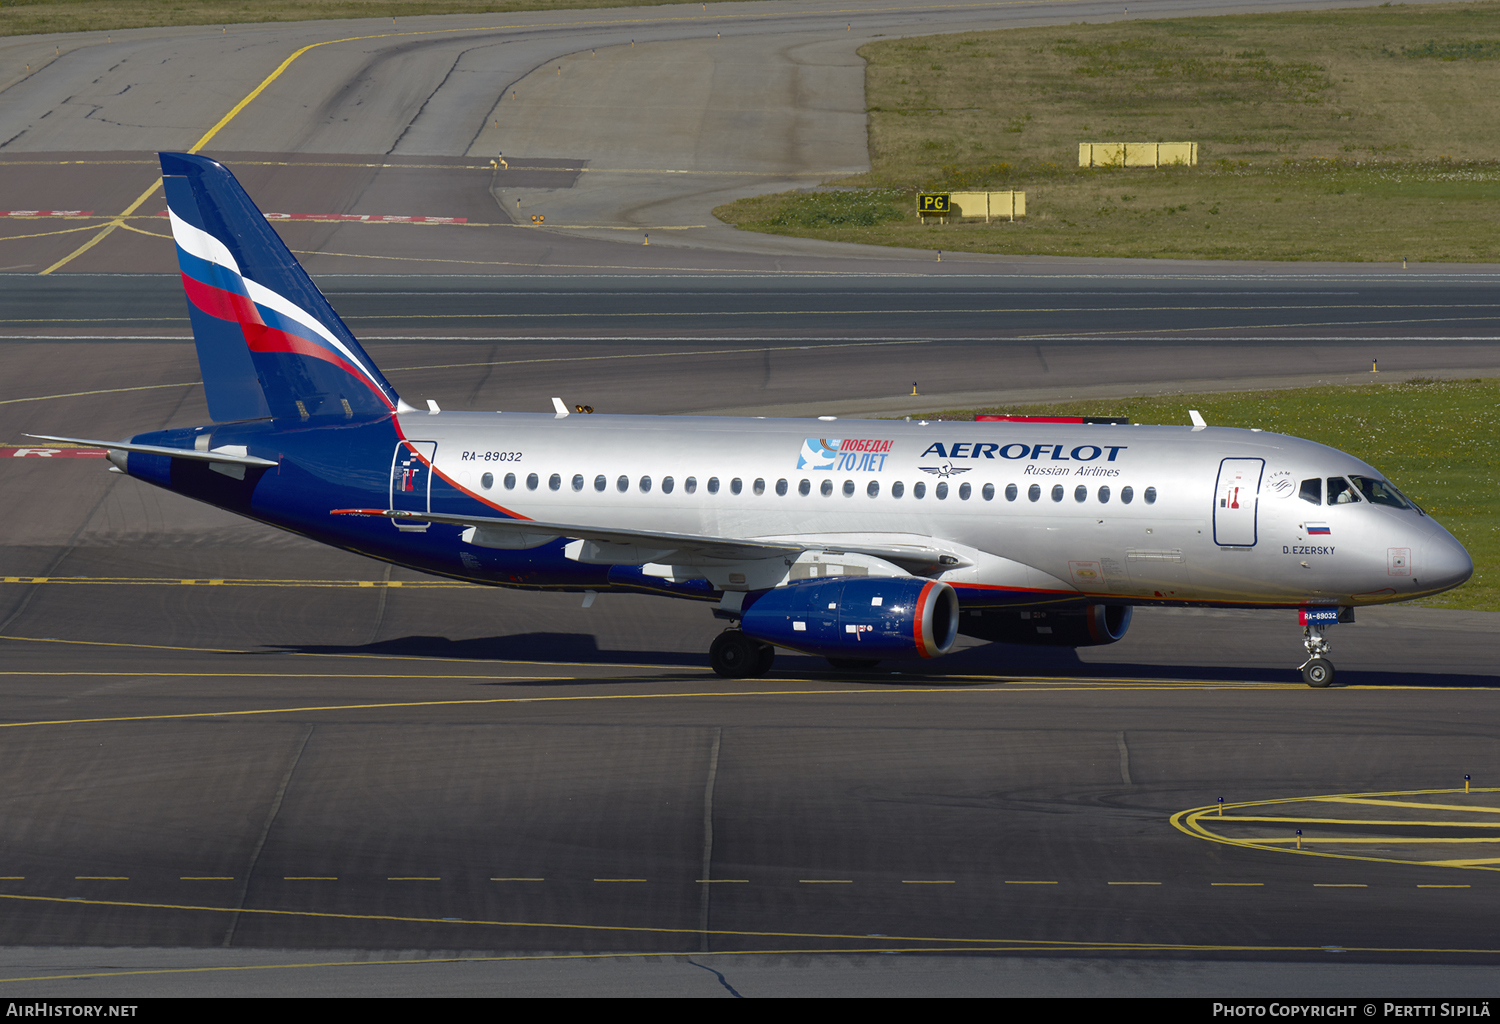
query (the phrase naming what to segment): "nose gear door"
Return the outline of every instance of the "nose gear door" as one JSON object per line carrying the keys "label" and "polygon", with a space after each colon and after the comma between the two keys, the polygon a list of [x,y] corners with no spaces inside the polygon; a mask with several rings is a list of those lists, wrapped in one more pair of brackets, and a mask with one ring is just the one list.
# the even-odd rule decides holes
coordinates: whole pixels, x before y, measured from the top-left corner
{"label": "nose gear door", "polygon": [[[390,481],[389,509],[410,512],[429,512],[432,465],[435,459],[436,442],[403,440],[397,444],[393,457]],[[426,531],[430,524],[408,520],[391,520],[399,530],[417,532]]]}
{"label": "nose gear door", "polygon": [[1253,458],[1225,458],[1221,462],[1215,493],[1214,522],[1214,541],[1221,546],[1253,547],[1257,541],[1257,516],[1259,487],[1264,468],[1264,460]]}

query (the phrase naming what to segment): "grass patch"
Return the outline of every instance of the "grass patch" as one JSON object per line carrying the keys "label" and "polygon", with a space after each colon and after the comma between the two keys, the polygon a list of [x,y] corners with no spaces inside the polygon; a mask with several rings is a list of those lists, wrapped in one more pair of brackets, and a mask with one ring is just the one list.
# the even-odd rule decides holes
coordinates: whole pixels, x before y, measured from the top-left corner
{"label": "grass patch", "polygon": [[[715,210],[721,219],[748,229],[918,248],[1065,255],[1361,261],[1480,261],[1500,259],[1495,207],[1500,185],[1500,0],[1482,2],[1034,28],[881,42],[865,46],[871,172],[833,184],[906,193],[901,219],[872,224],[810,223],[810,206],[849,201],[827,191],[741,201]],[[922,224],[914,213],[914,192],[1016,188],[1027,192],[1028,219],[1013,223]],[[1198,141],[1199,167],[1084,169],[1076,167],[1079,141]],[[782,204],[798,204],[799,218],[780,219]]]}
{"label": "grass patch", "polygon": [[1500,479],[1500,379],[1475,379],[1460,381],[1414,380],[1395,384],[1105,400],[933,412],[928,419],[971,420],[977,414],[1126,416],[1139,423],[1189,423],[1188,409],[1199,409],[1211,426],[1252,427],[1305,438],[1340,449],[1376,467],[1463,543],[1475,562],[1475,575],[1462,587],[1416,603],[1432,607],[1500,611],[1500,504],[1496,500],[1496,481]]}
{"label": "grass patch", "polygon": [[212,25],[379,17],[383,18],[449,14],[468,14],[626,7],[689,2],[693,0],[509,0],[505,2],[479,2],[475,0],[41,0],[0,0],[0,36],[171,26]]}

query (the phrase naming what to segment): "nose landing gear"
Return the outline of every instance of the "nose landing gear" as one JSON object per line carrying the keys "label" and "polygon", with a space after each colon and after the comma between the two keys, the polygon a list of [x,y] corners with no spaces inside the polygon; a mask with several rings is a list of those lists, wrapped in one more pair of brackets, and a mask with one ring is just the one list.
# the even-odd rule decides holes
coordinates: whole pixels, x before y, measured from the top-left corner
{"label": "nose landing gear", "polygon": [[1310,658],[1300,666],[1305,683],[1310,687],[1323,688],[1331,685],[1335,677],[1334,665],[1326,657],[1331,651],[1330,645],[1323,635],[1323,624],[1307,621],[1304,627],[1304,646]]}

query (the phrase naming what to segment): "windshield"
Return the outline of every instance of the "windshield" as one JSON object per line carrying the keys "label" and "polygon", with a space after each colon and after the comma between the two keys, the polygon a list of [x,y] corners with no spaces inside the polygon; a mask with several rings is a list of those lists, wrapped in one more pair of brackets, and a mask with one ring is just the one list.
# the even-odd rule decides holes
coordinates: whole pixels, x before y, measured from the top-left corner
{"label": "windshield", "polygon": [[1382,479],[1365,476],[1351,476],[1351,478],[1367,500],[1375,504],[1413,511],[1416,507],[1390,483]]}

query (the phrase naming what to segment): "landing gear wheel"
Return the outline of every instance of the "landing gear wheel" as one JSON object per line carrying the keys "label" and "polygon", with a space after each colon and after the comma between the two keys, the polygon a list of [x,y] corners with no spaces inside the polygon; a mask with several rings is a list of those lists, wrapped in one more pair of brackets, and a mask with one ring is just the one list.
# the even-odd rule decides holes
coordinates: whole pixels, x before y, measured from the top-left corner
{"label": "landing gear wheel", "polygon": [[832,657],[828,657],[827,660],[833,668],[846,671],[869,671],[879,664],[879,659],[867,659]]}
{"label": "landing gear wheel", "polygon": [[773,666],[775,658],[775,646],[763,642],[760,646],[759,659],[755,671],[751,674],[756,677],[765,675]]}
{"label": "landing gear wheel", "polygon": [[712,643],[709,651],[710,665],[718,676],[726,678],[747,678],[759,674],[770,667],[770,658],[760,649],[767,646],[747,636],[739,629],[730,629],[720,634]]}
{"label": "landing gear wheel", "polygon": [[1302,667],[1302,672],[1305,683],[1310,687],[1323,688],[1331,685],[1335,677],[1335,670],[1332,663],[1322,658],[1313,658]]}

